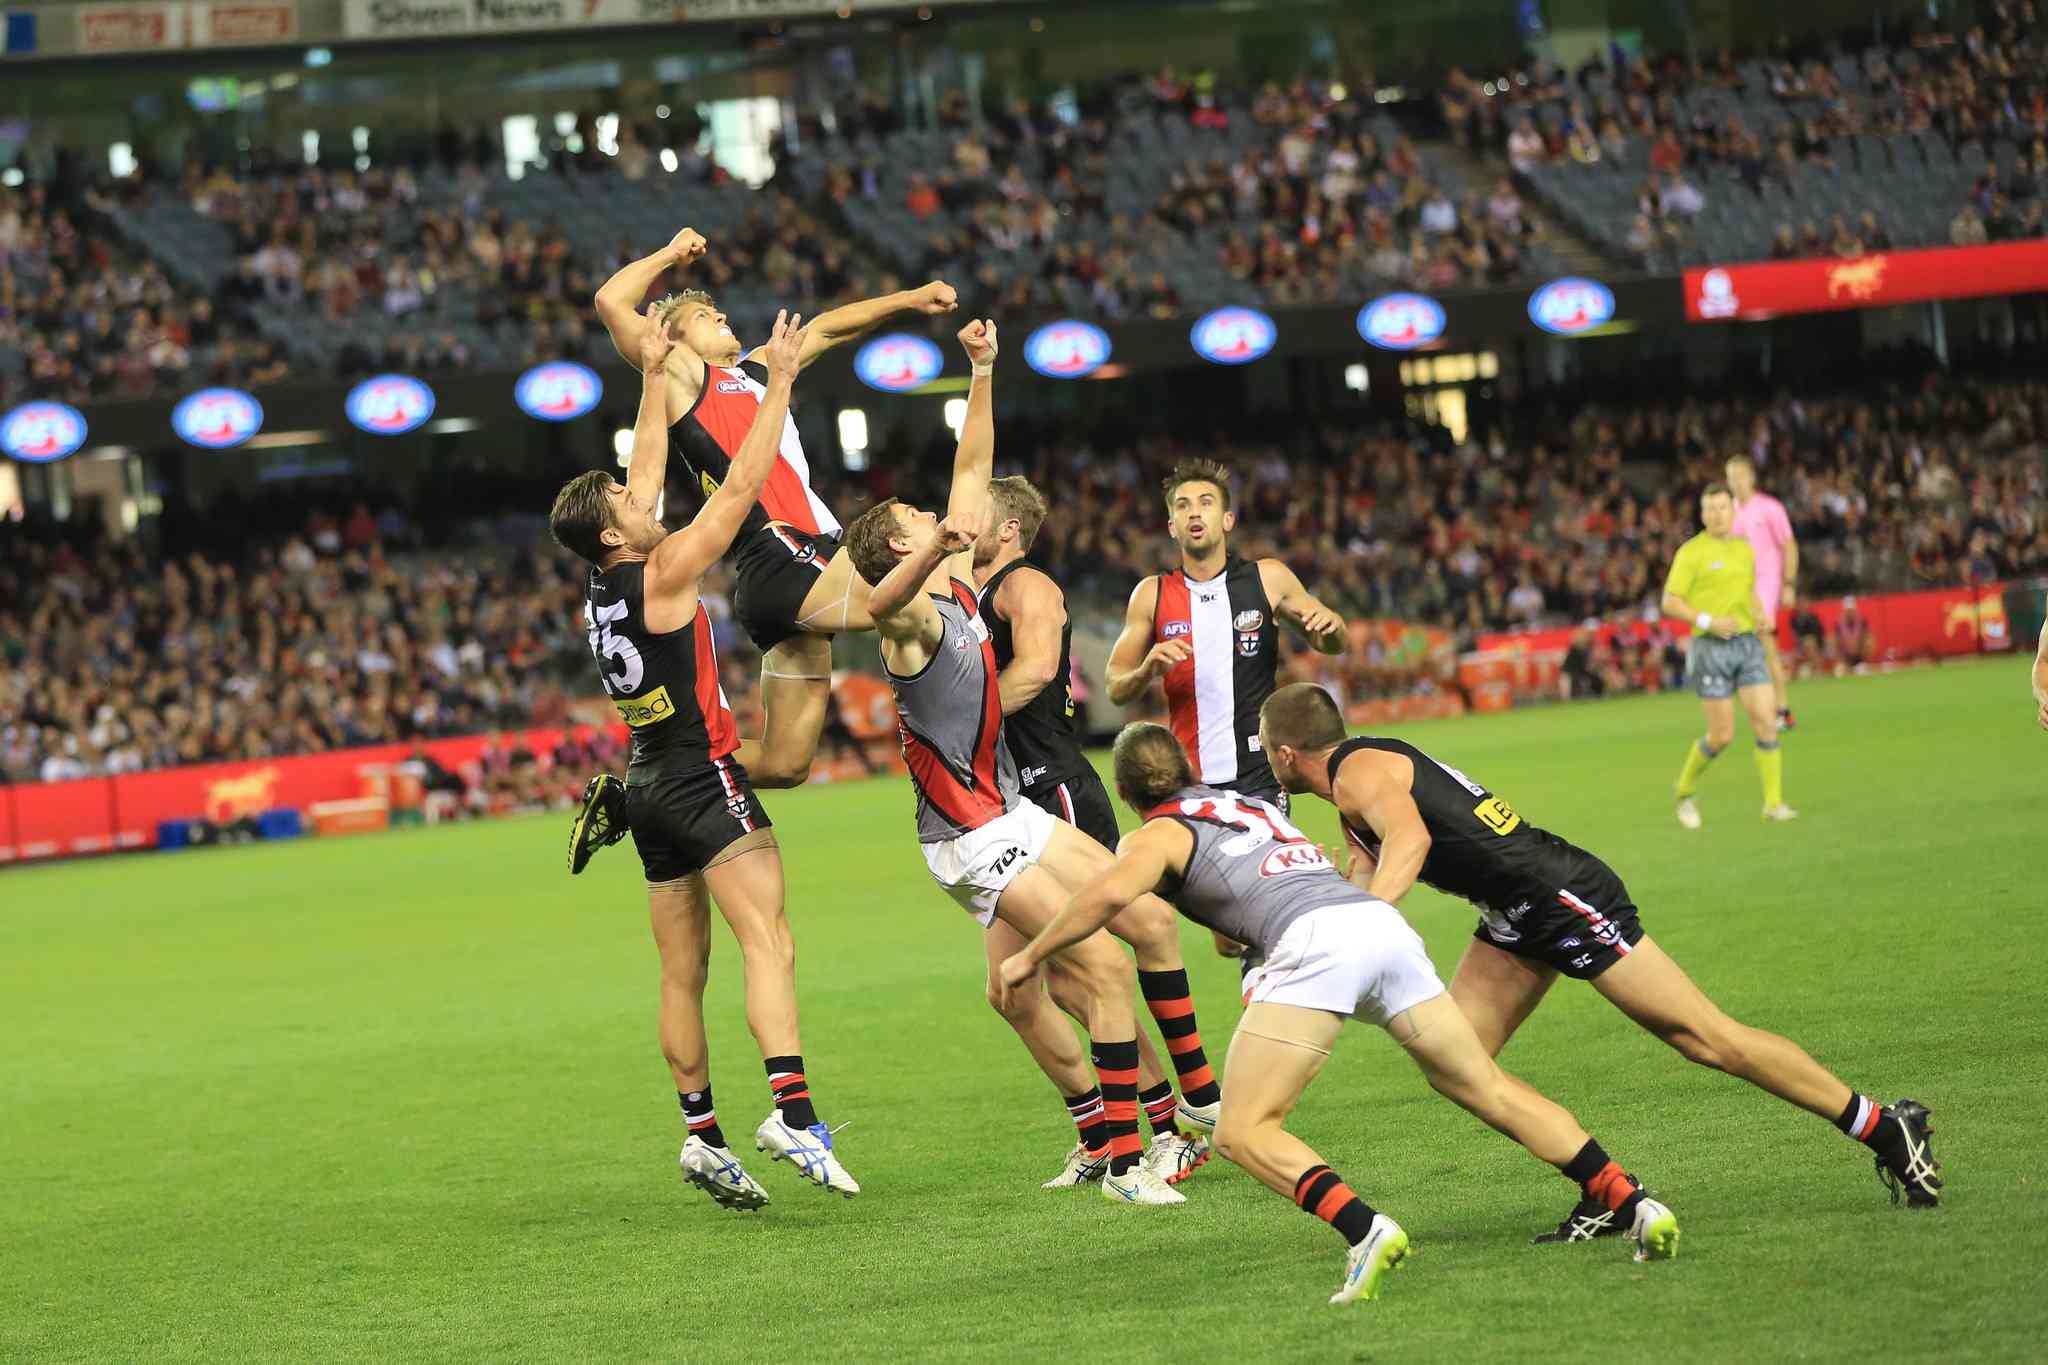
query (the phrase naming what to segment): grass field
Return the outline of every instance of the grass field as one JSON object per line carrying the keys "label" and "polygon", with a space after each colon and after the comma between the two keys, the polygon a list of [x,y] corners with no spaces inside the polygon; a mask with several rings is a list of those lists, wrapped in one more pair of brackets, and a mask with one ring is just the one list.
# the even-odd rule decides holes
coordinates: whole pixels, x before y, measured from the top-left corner
{"label": "grass field", "polygon": [[[1671,821],[1667,792],[1698,710],[1676,696],[1418,725],[1404,732],[1618,865],[1654,933],[1733,1014],[1789,1033],[1858,1087],[1931,1104],[1950,1194],[1932,1214],[1891,1208],[1865,1154],[1821,1121],[1682,1061],[1581,988],[1561,987],[1504,1055],[1678,1208],[1686,1234],[1678,1262],[1637,1267],[1622,1244],[1531,1248],[1574,1197],[1564,1180],[1435,1097],[1378,1031],[1352,1030],[1294,1124],[1363,1195],[1405,1223],[1416,1251],[1381,1302],[1330,1310],[1343,1245],[1330,1231],[1219,1161],[1196,1175],[1181,1209],[1128,1210],[1086,1192],[1040,1193],[1073,1137],[1060,1103],[982,1000],[979,946],[965,917],[931,885],[912,845],[907,786],[867,783],[768,796],[786,845],[811,1081],[865,1194],[843,1202],[759,1162],[775,1203],[753,1217],[721,1213],[677,1178],[680,1119],[653,1035],[655,960],[630,846],[573,882],[560,869],[565,818],[18,869],[0,875],[0,1360],[1168,1360],[2038,1360],[2048,1353],[2048,1260],[2040,1250],[2044,983],[2041,809],[2048,739],[2032,729],[2021,665],[2008,661],[1804,686],[1785,765],[1798,823],[1764,827],[1745,745],[1708,775],[1699,835]],[[719,938],[709,1010],[720,1112],[737,1140],[765,1113],[768,1092],[741,1015],[734,950]],[[1191,929],[1186,938],[1204,1032],[1219,1062],[1238,1012],[1234,971]],[[1404,906],[1448,974],[1472,916],[1421,889]],[[1334,832],[1319,804],[1302,821],[1319,838]]]}

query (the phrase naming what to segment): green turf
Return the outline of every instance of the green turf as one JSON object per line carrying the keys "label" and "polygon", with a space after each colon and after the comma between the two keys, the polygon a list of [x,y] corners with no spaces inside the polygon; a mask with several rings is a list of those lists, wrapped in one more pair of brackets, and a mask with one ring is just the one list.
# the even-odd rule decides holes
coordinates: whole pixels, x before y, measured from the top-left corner
{"label": "green turf", "polygon": [[[677,1179],[680,1121],[652,1033],[655,963],[631,848],[613,849],[577,882],[560,869],[566,817],[237,850],[106,859],[0,873],[0,1360],[1052,1360],[1060,1358],[1369,1361],[2041,1359],[2048,1318],[2038,1111],[2043,1068],[2040,797],[2048,748],[2032,727],[2021,667],[2008,661],[1804,686],[1785,764],[1797,824],[1764,827],[1744,744],[1707,777],[1703,834],[1677,828],[1666,795],[1698,710],[1675,696],[1413,726],[1406,733],[1620,868],[1655,934],[1731,1013],[1791,1034],[1857,1086],[1933,1105],[1950,1196],[1930,1215],[1890,1208],[1865,1156],[1823,1122],[1680,1060],[1581,988],[1561,987],[1505,1054],[1507,1063],[1565,1104],[1680,1211],[1685,1241],[1677,1263],[1637,1267],[1622,1244],[1530,1248],[1574,1194],[1556,1175],[1434,1096],[1376,1030],[1351,1031],[1294,1122],[1360,1192],[1404,1221],[1416,1249],[1381,1302],[1330,1310],[1343,1248],[1330,1231],[1219,1161],[1196,1176],[1181,1209],[1113,1208],[1091,1192],[1040,1193],[1072,1138],[1060,1103],[982,1001],[980,949],[966,917],[931,885],[912,844],[907,786],[881,782],[769,795],[788,859],[811,1080],[866,1194],[843,1203],[761,1163],[774,1203],[759,1217],[723,1214]],[[765,1113],[767,1091],[740,1013],[735,953],[721,929],[709,1007],[719,1108],[737,1137]],[[1237,1012],[1234,969],[1186,936],[1204,1032],[1219,1063]],[[1448,972],[1472,917],[1421,890],[1404,907]],[[1333,828],[1317,805],[1302,822],[1324,838]]]}

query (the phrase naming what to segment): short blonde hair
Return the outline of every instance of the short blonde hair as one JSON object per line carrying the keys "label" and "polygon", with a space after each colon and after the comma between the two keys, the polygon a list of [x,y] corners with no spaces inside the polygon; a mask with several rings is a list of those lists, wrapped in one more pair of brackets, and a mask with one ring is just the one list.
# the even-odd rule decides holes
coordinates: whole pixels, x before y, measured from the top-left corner
{"label": "short blonde hair", "polygon": [[1024,476],[1016,475],[992,480],[990,486],[996,524],[1013,519],[1018,522],[1018,543],[1020,551],[1029,552],[1047,513],[1047,503],[1041,492]]}
{"label": "short blonde hair", "polygon": [[699,304],[716,310],[716,303],[707,291],[693,288],[665,296],[653,304],[648,315],[664,328],[668,327],[677,314],[686,307]]}

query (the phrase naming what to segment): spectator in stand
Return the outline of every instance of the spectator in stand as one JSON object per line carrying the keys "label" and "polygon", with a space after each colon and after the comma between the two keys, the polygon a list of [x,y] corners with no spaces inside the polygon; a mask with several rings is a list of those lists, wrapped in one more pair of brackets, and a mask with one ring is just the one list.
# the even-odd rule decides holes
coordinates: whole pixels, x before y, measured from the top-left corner
{"label": "spectator in stand", "polygon": [[1784,260],[1800,258],[1801,253],[1800,245],[1794,230],[1790,224],[1781,224],[1776,231],[1769,253],[1770,258],[1776,260]]}
{"label": "spectator in stand", "polygon": [[1525,174],[1548,159],[1544,137],[1537,131],[1533,118],[1523,117],[1508,138],[1507,153],[1509,163],[1516,173]]}
{"label": "spectator in stand", "polygon": [[1966,204],[1951,221],[1949,235],[1951,243],[1957,246],[1983,245],[1989,238],[1984,222],[1973,205]]}
{"label": "spectator in stand", "polygon": [[1649,154],[1649,166],[1654,171],[1668,175],[1677,173],[1684,165],[1684,150],[1678,138],[1676,129],[1667,125],[1652,144]]}

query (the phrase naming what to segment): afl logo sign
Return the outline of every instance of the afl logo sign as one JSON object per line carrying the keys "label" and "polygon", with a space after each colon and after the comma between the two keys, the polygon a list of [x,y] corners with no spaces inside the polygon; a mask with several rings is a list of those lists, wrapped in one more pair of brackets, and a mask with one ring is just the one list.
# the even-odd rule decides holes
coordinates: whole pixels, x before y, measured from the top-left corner
{"label": "afl logo sign", "polygon": [[345,400],[345,413],[352,424],[369,434],[396,435],[416,429],[430,418],[435,408],[433,391],[423,382],[406,375],[386,374],[366,379],[352,389]]}
{"label": "afl logo sign", "polygon": [[1024,357],[1031,369],[1046,377],[1067,379],[1085,377],[1101,367],[1110,357],[1112,346],[1107,333],[1092,324],[1070,319],[1046,324],[1033,332],[1025,342]]}
{"label": "afl logo sign", "polygon": [[75,452],[84,442],[87,431],[85,420],[77,410],[67,405],[53,402],[31,402],[14,408],[0,419],[0,449],[16,460],[41,463],[60,460]]}
{"label": "afl logo sign", "polygon": [[1425,296],[1411,293],[1397,293],[1380,297],[1367,304],[1358,315],[1357,328],[1362,338],[1376,347],[1393,350],[1410,350],[1425,346],[1441,338],[1445,329],[1446,314],[1441,305]]}
{"label": "afl logo sign", "polygon": [[1533,323],[1541,329],[1560,335],[1576,335],[1604,325],[1614,317],[1614,296],[1607,287],[1590,279],[1571,277],[1554,281],[1537,290],[1528,301],[1528,313]]}
{"label": "afl logo sign", "polygon": [[242,444],[262,428],[264,416],[261,404],[248,393],[228,388],[209,388],[189,395],[178,404],[170,418],[175,433],[193,445],[211,449],[226,449]]}
{"label": "afl logo sign", "polygon": [[1262,862],[1259,870],[1262,877],[1273,877],[1303,871],[1332,869],[1332,864],[1316,845],[1304,842],[1281,844],[1268,852]]}
{"label": "afl logo sign", "polygon": [[920,388],[936,379],[943,369],[943,356],[938,346],[929,339],[911,334],[895,333],[870,341],[857,353],[854,364],[856,376],[869,387],[882,391],[900,393]]}
{"label": "afl logo sign", "polygon": [[554,362],[536,366],[526,371],[515,384],[514,399],[521,410],[536,419],[558,422],[568,421],[590,412],[602,398],[603,386],[597,374],[585,366],[571,362]]}
{"label": "afl logo sign", "polygon": [[1271,351],[1277,339],[1277,327],[1269,316],[1256,310],[1240,307],[1226,307],[1215,310],[1198,319],[1190,333],[1194,350],[1205,359],[1217,364],[1240,365],[1254,361]]}

